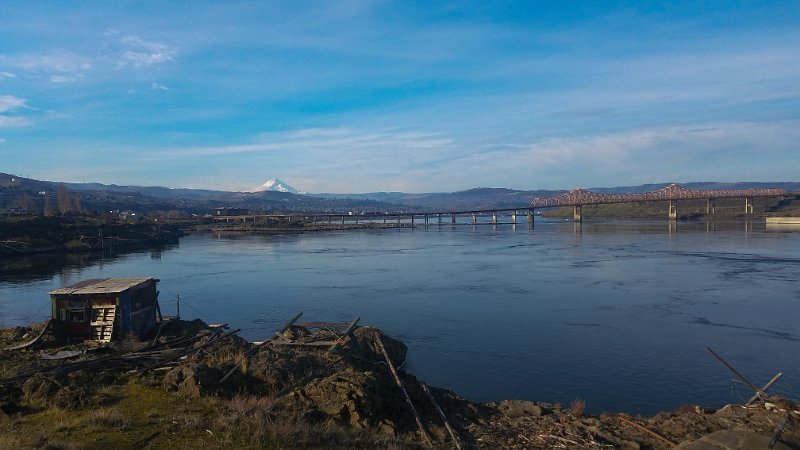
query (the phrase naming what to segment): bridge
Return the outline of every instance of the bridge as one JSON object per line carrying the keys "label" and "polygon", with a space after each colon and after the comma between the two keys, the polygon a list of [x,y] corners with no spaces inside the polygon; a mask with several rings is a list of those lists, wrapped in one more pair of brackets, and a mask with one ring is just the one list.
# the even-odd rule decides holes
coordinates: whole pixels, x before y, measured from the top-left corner
{"label": "bridge", "polygon": [[546,198],[534,198],[528,207],[464,210],[429,212],[385,212],[345,213],[324,213],[264,214],[233,216],[214,216],[215,220],[229,222],[240,222],[255,221],[266,218],[290,222],[297,220],[313,222],[313,224],[354,223],[379,223],[416,226],[417,222],[426,226],[432,223],[443,224],[448,222],[455,225],[458,217],[469,217],[471,225],[478,224],[478,217],[491,216],[491,224],[497,224],[499,215],[504,214],[511,217],[511,224],[516,224],[518,216],[522,214],[527,215],[528,224],[533,222],[536,209],[573,206],[573,221],[582,223],[582,206],[589,205],[669,201],[668,219],[677,220],[677,201],[682,200],[706,200],[706,214],[716,214],[716,200],[724,198],[744,198],[744,214],[753,214],[753,198],[762,197],[782,197],[796,194],[787,193],[784,189],[742,189],[720,190],[694,190],[685,188],[676,184],[671,184],[663,188],[652,192],[611,194],[597,193],[582,189],[575,189],[562,194]]}
{"label": "bridge", "polygon": [[668,219],[677,220],[677,201],[682,200],[706,200],[706,214],[714,214],[716,209],[716,200],[722,198],[741,198],[745,200],[744,209],[744,214],[753,214],[753,208],[752,199],[758,197],[778,197],[788,195],[784,189],[742,189],[720,190],[696,190],[688,189],[676,184],[671,184],[656,191],[637,193],[606,194],[593,192],[582,189],[575,189],[563,194],[547,198],[534,198],[530,205],[530,209],[552,207],[573,206],[573,217],[576,222],[582,221],[582,206],[586,205],[669,201]]}

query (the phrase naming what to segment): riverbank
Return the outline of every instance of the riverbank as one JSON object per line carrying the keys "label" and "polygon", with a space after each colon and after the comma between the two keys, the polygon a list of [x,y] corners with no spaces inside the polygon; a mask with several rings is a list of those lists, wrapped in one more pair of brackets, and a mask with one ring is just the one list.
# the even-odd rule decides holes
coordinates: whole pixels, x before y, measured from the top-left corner
{"label": "riverbank", "polygon": [[183,234],[184,223],[132,222],[82,216],[55,216],[51,217],[33,216],[31,217],[7,218],[0,220],[0,256],[18,256],[47,253],[82,253],[115,249],[146,245],[157,245],[177,242]]}
{"label": "riverbank", "polygon": [[[33,350],[5,350],[0,355],[0,448],[166,448],[455,448],[455,442],[436,407],[440,407],[462,448],[667,448],[667,441],[685,446],[708,435],[767,443],[779,422],[798,407],[785,400],[770,397],[769,403],[747,408],[735,404],[716,410],[691,405],[650,417],[634,417],[624,414],[585,415],[583,402],[577,398],[570,406],[514,400],[477,405],[445,389],[430,388],[433,403],[421,381],[400,369],[397,375],[419,417],[417,421],[388,365],[403,366],[407,346],[372,327],[356,327],[349,338],[335,347],[319,344],[338,340],[328,326],[288,328],[274,343],[257,346],[220,327],[211,327],[199,321],[179,321],[164,327],[157,340],[150,342],[118,341],[103,349],[80,342],[65,342],[46,334]],[[0,349],[29,341],[45,326],[41,324],[0,330]],[[793,418],[783,432],[778,448],[800,448],[800,429]],[[43,359],[43,355],[60,356],[67,359]]]}

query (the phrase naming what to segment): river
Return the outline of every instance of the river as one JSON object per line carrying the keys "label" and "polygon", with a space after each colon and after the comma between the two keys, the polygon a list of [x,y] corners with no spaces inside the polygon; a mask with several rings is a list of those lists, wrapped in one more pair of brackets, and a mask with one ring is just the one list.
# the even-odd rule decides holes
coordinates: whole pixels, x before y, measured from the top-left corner
{"label": "river", "polygon": [[591,413],[624,411],[646,414],[690,404],[717,406],[745,400],[752,394],[705,350],[710,346],[759,387],[781,370],[785,375],[771,391],[800,398],[800,229],[768,229],[762,221],[696,222],[638,221],[586,222],[582,225],[537,219],[534,229],[524,224],[438,226],[269,236],[216,233],[193,234],[174,246],[114,256],[52,257],[0,260],[0,327],[45,320],[49,315],[48,291],[88,278],[154,276],[160,279],[160,302],[165,314],[175,314],[175,297],[180,295],[182,317],[229,323],[250,340],[262,340],[297,312],[304,311],[304,320],[349,322],[357,316],[409,345],[408,370],[432,385],[448,388],[475,402],[515,398],[567,404],[581,397]]}

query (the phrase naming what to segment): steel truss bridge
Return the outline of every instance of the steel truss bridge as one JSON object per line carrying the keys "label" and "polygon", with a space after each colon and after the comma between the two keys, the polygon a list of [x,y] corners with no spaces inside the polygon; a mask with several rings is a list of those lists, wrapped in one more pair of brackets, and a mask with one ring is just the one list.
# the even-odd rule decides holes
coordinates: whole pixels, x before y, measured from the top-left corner
{"label": "steel truss bridge", "polygon": [[685,188],[677,184],[671,184],[663,188],[652,192],[611,194],[597,193],[582,189],[575,189],[566,193],[547,198],[534,198],[530,205],[530,209],[552,207],[574,206],[574,221],[582,221],[581,207],[585,205],[669,201],[668,218],[677,219],[677,200],[707,200],[706,214],[713,214],[716,208],[715,201],[721,198],[745,198],[744,211],[747,214],[753,213],[752,199],[756,197],[776,197],[788,195],[784,189],[742,189],[720,190],[694,190]]}

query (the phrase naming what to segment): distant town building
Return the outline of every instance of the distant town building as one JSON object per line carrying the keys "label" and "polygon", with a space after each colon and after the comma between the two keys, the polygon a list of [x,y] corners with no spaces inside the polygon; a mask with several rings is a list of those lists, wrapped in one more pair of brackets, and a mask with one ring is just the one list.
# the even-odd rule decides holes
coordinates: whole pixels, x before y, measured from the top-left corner
{"label": "distant town building", "polygon": [[249,210],[245,208],[222,207],[214,209],[212,215],[215,216],[239,216],[248,215]]}
{"label": "distant town building", "polygon": [[122,211],[118,213],[118,218],[122,220],[138,220],[142,219],[142,214],[136,212],[130,211]]}
{"label": "distant town building", "polygon": [[20,208],[14,207],[16,208],[8,208],[0,211],[0,216],[18,216],[30,215],[34,214],[28,209],[24,208]]}

